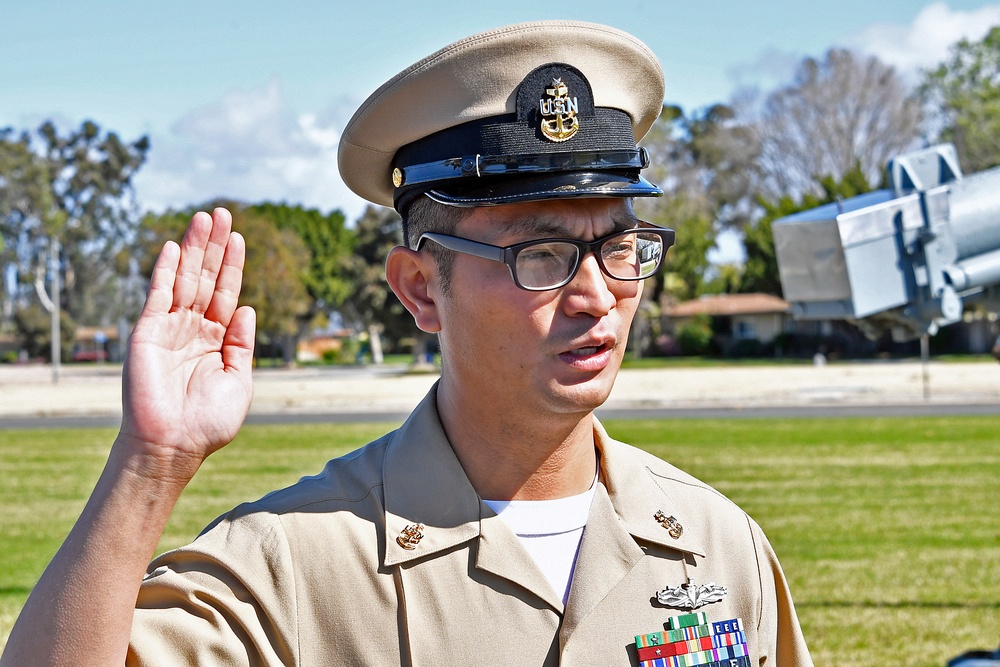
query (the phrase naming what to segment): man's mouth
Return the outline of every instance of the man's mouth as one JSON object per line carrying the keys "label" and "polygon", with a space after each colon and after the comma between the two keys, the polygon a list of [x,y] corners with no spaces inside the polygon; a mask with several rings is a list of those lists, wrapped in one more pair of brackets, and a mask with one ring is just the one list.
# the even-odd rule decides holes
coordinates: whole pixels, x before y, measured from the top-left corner
{"label": "man's mouth", "polygon": [[602,370],[611,360],[615,344],[613,339],[604,340],[601,344],[584,345],[566,350],[558,356],[578,370],[593,371]]}
{"label": "man's mouth", "polygon": [[589,356],[597,353],[605,349],[608,346],[593,346],[591,347],[583,347],[568,351],[568,353],[577,356]]}

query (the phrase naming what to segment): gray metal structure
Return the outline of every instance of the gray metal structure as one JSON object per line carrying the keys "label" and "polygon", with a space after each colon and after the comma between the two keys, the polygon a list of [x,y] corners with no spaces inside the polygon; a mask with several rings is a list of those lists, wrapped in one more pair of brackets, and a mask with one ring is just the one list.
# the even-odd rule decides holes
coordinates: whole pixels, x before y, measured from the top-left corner
{"label": "gray metal structure", "polygon": [[996,288],[1000,283],[1000,167],[964,177],[954,145],[944,144],[895,157],[888,165],[890,187],[808,210],[774,221],[772,228],[783,293],[797,319],[848,319],[874,338],[889,329],[899,342],[936,333],[939,327],[959,321],[966,303],[978,302],[995,312],[1000,304]]}

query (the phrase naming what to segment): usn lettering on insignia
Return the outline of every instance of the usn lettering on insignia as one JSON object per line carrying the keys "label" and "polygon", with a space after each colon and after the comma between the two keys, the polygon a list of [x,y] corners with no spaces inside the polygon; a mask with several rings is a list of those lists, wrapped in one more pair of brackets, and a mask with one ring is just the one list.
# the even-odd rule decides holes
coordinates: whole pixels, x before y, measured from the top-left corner
{"label": "usn lettering on insignia", "polygon": [[539,109],[542,117],[540,128],[542,135],[554,142],[563,142],[574,136],[579,129],[579,120],[577,116],[579,105],[576,97],[570,97],[568,88],[561,78],[555,78],[545,93],[549,96],[539,100]]}

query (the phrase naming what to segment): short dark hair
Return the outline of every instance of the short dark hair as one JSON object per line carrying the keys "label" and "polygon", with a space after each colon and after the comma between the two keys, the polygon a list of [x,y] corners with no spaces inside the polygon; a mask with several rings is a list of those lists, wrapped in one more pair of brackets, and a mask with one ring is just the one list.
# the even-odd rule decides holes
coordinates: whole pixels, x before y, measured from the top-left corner
{"label": "short dark hair", "polygon": [[[450,206],[435,201],[425,196],[420,196],[410,204],[403,220],[403,228],[404,244],[411,249],[416,249],[416,245],[421,235],[426,232],[432,232],[453,235],[459,223],[471,214],[474,208]],[[435,243],[427,243],[426,246],[437,264],[441,281],[442,290],[447,293],[450,287],[454,254]]]}

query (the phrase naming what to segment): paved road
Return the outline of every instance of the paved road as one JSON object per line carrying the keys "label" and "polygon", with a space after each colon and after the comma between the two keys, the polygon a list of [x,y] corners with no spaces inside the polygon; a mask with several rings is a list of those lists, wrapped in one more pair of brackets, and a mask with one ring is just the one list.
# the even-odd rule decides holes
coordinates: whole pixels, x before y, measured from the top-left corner
{"label": "paved road", "polygon": [[[854,416],[952,414],[1000,414],[1000,365],[993,363],[930,363],[926,367],[918,362],[838,363],[825,366],[740,366],[709,368],[675,368],[622,371],[608,402],[599,412],[602,417],[651,418],[739,418],[781,416]],[[296,369],[262,369],[255,372],[255,397],[247,423],[282,423],[384,420],[400,422],[437,379],[436,373],[413,373],[403,366],[353,368],[315,367]],[[54,384],[48,366],[0,366],[0,428],[114,426],[120,421],[120,367],[95,365],[64,367],[59,383]]]}

